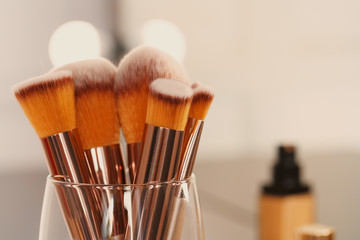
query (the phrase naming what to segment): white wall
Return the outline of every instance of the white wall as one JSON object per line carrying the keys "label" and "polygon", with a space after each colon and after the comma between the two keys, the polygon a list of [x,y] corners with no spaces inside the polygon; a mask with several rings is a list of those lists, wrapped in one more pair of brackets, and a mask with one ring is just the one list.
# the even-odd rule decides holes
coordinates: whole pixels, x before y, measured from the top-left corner
{"label": "white wall", "polygon": [[31,0],[33,1],[22,0],[16,1],[6,0],[0,2],[0,80],[1,84],[0,91],[0,117],[1,121],[0,128],[0,172],[15,170],[29,170],[32,168],[45,168],[46,166],[41,146],[37,136],[28,122],[10,89],[12,85],[25,79],[45,73],[52,67],[48,55],[48,42],[53,31],[59,26],[67,21],[74,20],[85,20],[104,30],[110,30],[114,27],[112,19],[113,15],[111,9],[113,1],[93,1],[81,0],[77,1],[65,0]]}
{"label": "white wall", "polygon": [[360,72],[360,2],[348,0],[339,1],[331,0],[306,1],[284,0],[265,1],[255,0],[223,0],[171,1],[163,0],[141,1],[126,0],[117,2],[117,9],[111,8],[113,1],[59,0],[11,1],[0,1],[0,77],[1,81],[0,96],[1,123],[0,152],[0,171],[8,171],[12,169],[46,167],[41,147],[36,135],[20,109],[10,90],[12,85],[27,78],[44,73],[51,68],[47,51],[49,36],[57,26],[68,20],[86,20],[103,29],[111,29],[115,26],[112,21],[113,11],[119,12],[117,20],[119,36],[123,38],[128,48],[138,44],[140,27],[144,21],[153,18],[164,18],[177,24],[186,36],[188,46],[185,64],[193,80],[212,85],[216,88],[217,94],[207,119],[199,151],[199,159],[220,160],[259,157],[267,161],[273,154],[275,145],[282,141],[296,142],[301,148],[302,156],[314,154],[360,154],[359,106]]}
{"label": "white wall", "polygon": [[199,154],[199,159],[241,159],[249,157],[258,157],[269,159],[274,153],[274,147],[279,143],[285,141],[295,142],[300,146],[302,155],[344,153],[360,154],[359,106],[360,102],[360,13],[360,2],[351,0],[338,1],[332,0],[307,1],[283,0],[268,1],[254,0],[225,0],[169,1],[165,0],[145,1],[137,1],[125,0],[119,11],[118,23],[121,25],[120,34],[129,48],[139,43],[139,30],[144,21],[153,18],[162,18],[174,22],[186,35],[188,48],[185,64],[193,80],[213,85],[217,92],[212,108],[207,118]]}

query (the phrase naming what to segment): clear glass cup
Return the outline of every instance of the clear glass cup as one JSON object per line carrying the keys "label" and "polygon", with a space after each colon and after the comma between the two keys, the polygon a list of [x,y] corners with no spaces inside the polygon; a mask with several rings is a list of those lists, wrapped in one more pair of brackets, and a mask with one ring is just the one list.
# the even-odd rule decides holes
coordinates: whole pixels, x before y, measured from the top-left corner
{"label": "clear glass cup", "polygon": [[201,212],[194,174],[191,177],[183,181],[157,182],[139,185],[74,184],[55,177],[48,176],[44,196],[39,235],[40,240],[88,239],[139,240],[178,240],[182,239],[201,240],[205,239]]}

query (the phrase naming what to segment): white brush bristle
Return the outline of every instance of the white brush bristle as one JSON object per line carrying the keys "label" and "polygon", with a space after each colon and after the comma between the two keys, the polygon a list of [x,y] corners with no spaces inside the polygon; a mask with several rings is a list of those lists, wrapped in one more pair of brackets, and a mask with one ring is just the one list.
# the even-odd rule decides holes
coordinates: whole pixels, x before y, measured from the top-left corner
{"label": "white brush bristle", "polygon": [[193,83],[191,87],[192,87],[194,94],[194,96],[200,94],[206,94],[210,96],[214,96],[215,94],[215,90],[213,87],[206,85],[200,83],[200,82],[197,82]]}
{"label": "white brush bristle", "polygon": [[27,80],[16,84],[11,88],[12,90],[15,94],[18,92],[31,86],[38,85],[51,81],[55,81],[58,79],[69,77],[72,77],[72,75],[71,71],[65,70],[56,72],[51,73],[47,73],[36,77],[31,78]]}
{"label": "white brush bristle", "polygon": [[150,89],[153,94],[155,93],[159,95],[162,95],[167,97],[180,98],[191,98],[193,93],[193,92],[189,85],[185,83],[179,81],[166,79],[164,78],[163,78],[155,80],[150,86]]}
{"label": "white brush bristle", "polygon": [[148,85],[154,80],[158,78],[169,78],[177,80],[188,83],[190,82],[188,75],[184,67],[178,62],[168,54],[156,48],[148,46],[142,45],[135,48],[126,55],[124,57],[121,61],[118,68],[118,73],[116,79],[116,81],[120,88],[124,87],[127,88],[127,86],[132,85],[143,84],[144,79]]}
{"label": "white brush bristle", "polygon": [[113,81],[116,71],[116,67],[108,60],[104,58],[99,58],[93,59],[84,60],[64,65],[52,70],[53,71],[65,70],[69,70],[73,73],[75,88],[80,89],[89,85],[100,85],[104,83],[104,81]]}

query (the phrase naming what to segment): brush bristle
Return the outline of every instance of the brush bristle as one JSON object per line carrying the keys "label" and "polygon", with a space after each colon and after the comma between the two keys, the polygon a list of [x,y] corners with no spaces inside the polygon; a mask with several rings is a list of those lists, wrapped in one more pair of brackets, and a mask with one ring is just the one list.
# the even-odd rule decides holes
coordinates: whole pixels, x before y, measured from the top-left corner
{"label": "brush bristle", "polygon": [[182,82],[170,79],[156,79],[150,86],[148,105],[147,112],[146,123],[156,126],[163,127],[176,130],[184,130],[187,120],[191,101],[192,97],[192,91],[191,86],[187,84]]}
{"label": "brush bristle", "polygon": [[207,114],[214,97],[214,89],[208,86],[201,84],[197,82],[192,85],[193,93],[193,97],[189,113],[189,118],[193,118],[201,120],[204,120]]}
{"label": "brush bristle", "polygon": [[74,87],[72,75],[70,71],[51,72],[38,77],[33,78],[15,85],[12,89],[25,114],[39,137],[40,138],[45,138],[55,134],[67,131],[74,129],[76,125],[74,99]]}
{"label": "brush bristle", "polygon": [[149,88],[149,84],[156,79],[163,78],[175,79],[184,82],[189,83],[189,79],[184,67],[169,55],[155,48],[147,46],[139,46],[128,53],[121,61],[118,68],[115,83],[115,89],[117,96],[118,111],[120,112],[120,121],[122,126],[125,139],[127,143],[132,143],[141,142],[145,123]]}
{"label": "brush bristle", "polygon": [[87,149],[119,143],[120,139],[120,126],[117,114],[115,95],[113,90],[114,84],[114,79],[116,72],[116,68],[112,63],[105,59],[94,59],[90,60],[86,60],[73,63],[61,67],[58,69],[68,69],[72,71],[74,80],[75,88],[76,123],[84,150]]}

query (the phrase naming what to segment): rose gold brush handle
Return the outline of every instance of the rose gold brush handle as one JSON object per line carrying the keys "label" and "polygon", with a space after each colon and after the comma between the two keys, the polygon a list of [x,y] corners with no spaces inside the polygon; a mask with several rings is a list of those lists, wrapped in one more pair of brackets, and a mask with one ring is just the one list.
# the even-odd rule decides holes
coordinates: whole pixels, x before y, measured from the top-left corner
{"label": "rose gold brush handle", "polygon": [[57,184],[56,189],[58,198],[62,209],[63,215],[67,224],[72,239],[101,239],[101,222],[102,216],[97,208],[95,198],[96,194],[89,189],[88,190],[73,188],[67,188]]}
{"label": "rose gold brush handle", "polygon": [[[119,143],[111,145],[93,148],[85,150],[86,159],[89,164],[94,177],[95,184],[125,184],[125,172],[123,159],[121,149]],[[96,202],[99,206],[97,207],[101,213],[105,210],[100,208],[105,201],[109,207],[119,208],[117,206],[122,206],[120,210],[110,213],[114,216],[110,218],[103,218],[103,221],[111,221],[109,222],[102,222],[101,225],[103,226],[102,231],[106,233],[107,237],[112,237],[117,236],[118,238],[125,235],[127,218],[125,209],[123,208],[124,200],[121,192],[113,191],[110,189],[99,196]]]}
{"label": "rose gold brush handle", "polygon": [[123,159],[121,149],[119,144],[114,144],[112,145],[97,147],[85,150],[85,155],[93,176],[93,180],[95,184],[125,184],[125,172]]}
{"label": "rose gold brush handle", "polygon": [[185,135],[181,158],[181,162],[179,170],[176,179],[179,180],[183,180],[191,176],[196,158],[198,148],[204,124],[205,121],[192,118],[189,118],[185,130]]}
{"label": "rose gold brush handle", "polygon": [[128,163],[130,179],[131,183],[134,183],[138,165],[140,160],[141,148],[141,144],[140,142],[138,143],[127,144],[127,151]]}
{"label": "rose gold brush handle", "polygon": [[[182,158],[180,167],[175,180],[182,181],[191,176],[196,158],[198,148],[204,123],[204,121],[192,118],[190,118],[187,123],[185,130],[185,134],[184,145],[182,151]],[[166,223],[165,240],[180,240],[182,231],[183,223],[185,216],[187,202],[187,198],[186,196],[179,186],[175,186],[175,195],[172,199],[173,201],[171,206],[171,210],[169,219]]]}
{"label": "rose gold brush handle", "polygon": [[167,186],[161,186],[152,188],[148,193],[148,201],[144,202],[143,211],[141,217],[140,225],[139,230],[138,240],[142,239],[151,240],[164,240],[164,231],[169,219],[171,207],[171,203],[173,202],[174,192],[174,187],[170,184]]}
{"label": "rose gold brush handle", "polygon": [[[183,139],[183,131],[174,130],[150,125],[146,125],[145,130],[146,133],[142,149],[142,152],[135,179],[135,184],[140,184],[152,182],[160,182],[169,181],[175,178],[176,173],[178,169],[182,143]],[[170,188],[163,192],[159,192],[155,184],[153,189],[139,193],[136,197],[133,193],[132,199],[133,203],[132,214],[132,229],[128,231],[127,239],[131,239],[130,236],[132,234],[133,239],[143,240],[162,239],[164,221],[167,217],[167,206],[171,203],[170,199],[172,189]]]}
{"label": "rose gold brush handle", "polygon": [[82,210],[82,205],[78,203],[75,199],[76,199],[73,193],[68,191],[60,186],[55,186],[57,197],[59,201],[64,219],[68,228],[69,234],[70,234],[72,239],[76,239],[88,237],[87,234],[88,231],[83,231],[88,227],[83,227],[83,223],[76,220],[77,219],[79,214],[78,215],[77,210],[72,207],[75,206]]}
{"label": "rose gold brush handle", "polygon": [[181,187],[181,185],[173,185],[175,193],[171,203],[169,217],[168,221],[166,223],[164,238],[164,240],[180,240],[181,238],[183,226],[184,221],[186,212],[187,204],[188,200],[188,196],[186,196]]}
{"label": "rose gold brush handle", "polygon": [[142,184],[157,181],[169,181],[174,179],[178,170],[181,148],[183,140],[183,131],[176,130],[160,127],[150,125],[146,125],[145,130],[146,134],[142,149],[142,152],[135,179],[135,184]]}
{"label": "rose gold brush handle", "polygon": [[[91,175],[85,161],[81,146],[78,140],[78,135],[77,130],[66,131],[46,138],[40,139],[44,148],[47,157],[49,170],[52,176],[59,176],[66,180],[66,181],[78,183],[90,183]],[[74,191],[65,191],[62,189],[56,188],[65,219],[72,236],[76,239],[81,238],[88,238],[90,239],[97,236],[97,231],[96,227],[90,219],[93,212],[91,208],[94,204],[92,202],[88,203],[88,201],[84,195]],[[81,218],[74,215],[75,213],[80,211],[84,216]],[[76,206],[76,209],[72,209],[72,206]]]}

